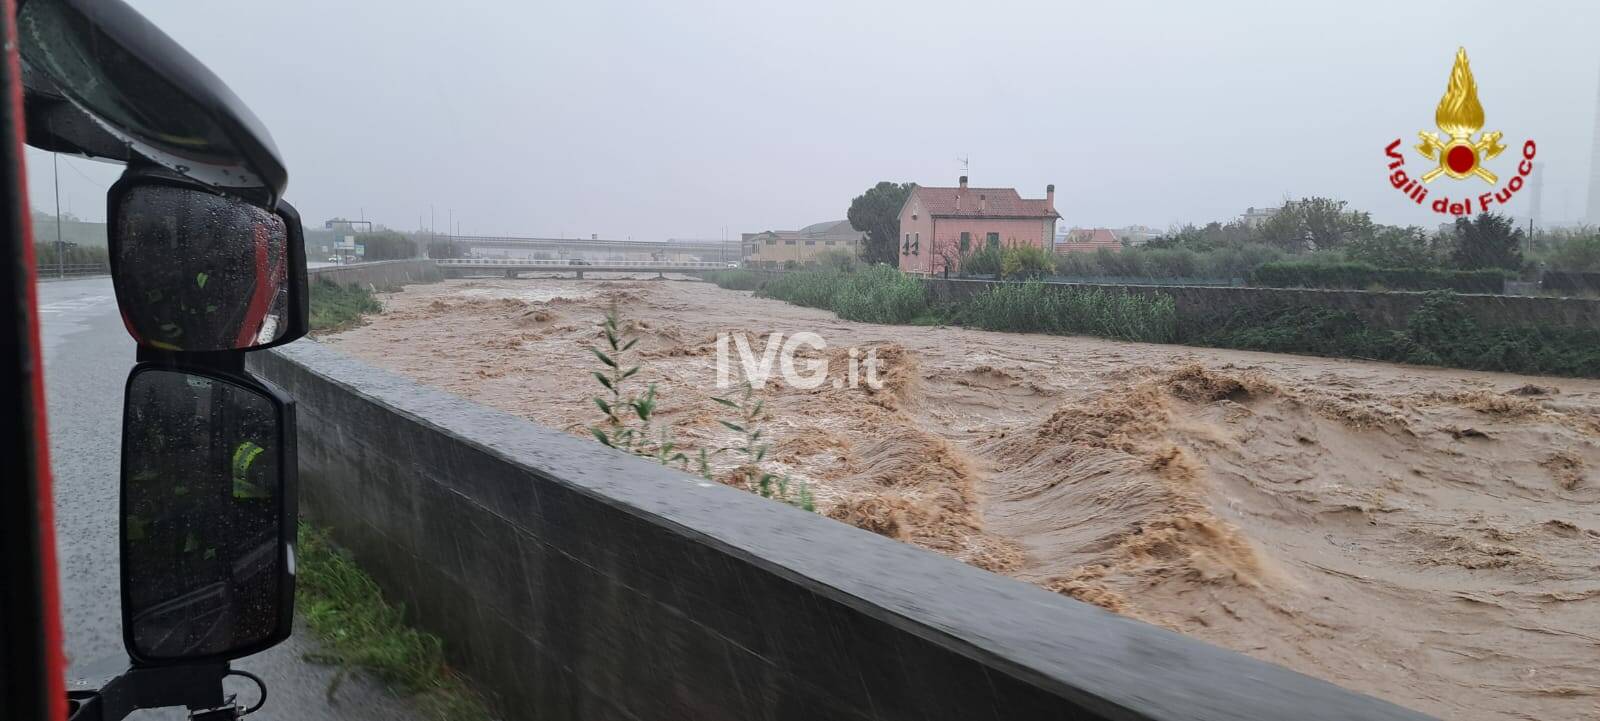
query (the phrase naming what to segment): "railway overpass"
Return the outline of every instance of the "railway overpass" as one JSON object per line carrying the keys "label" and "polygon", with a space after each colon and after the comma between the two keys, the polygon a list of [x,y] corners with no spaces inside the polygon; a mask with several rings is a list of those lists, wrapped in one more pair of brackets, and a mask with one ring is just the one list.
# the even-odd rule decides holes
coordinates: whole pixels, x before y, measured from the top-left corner
{"label": "railway overpass", "polygon": [[497,236],[457,236],[436,236],[435,242],[448,242],[460,253],[481,256],[510,258],[518,255],[532,257],[536,254],[548,254],[556,259],[577,257],[589,260],[609,261],[614,260],[687,260],[732,262],[740,260],[740,243],[736,241],[636,241],[632,240],[549,238]]}
{"label": "railway overpass", "polygon": [[659,275],[669,272],[689,272],[725,269],[738,266],[731,262],[705,261],[669,261],[659,260],[587,261],[508,258],[460,258],[436,260],[437,265],[449,278],[467,275],[501,274],[512,279],[522,272],[575,272],[578,278],[582,278],[585,272],[633,273],[640,272],[654,272]]}

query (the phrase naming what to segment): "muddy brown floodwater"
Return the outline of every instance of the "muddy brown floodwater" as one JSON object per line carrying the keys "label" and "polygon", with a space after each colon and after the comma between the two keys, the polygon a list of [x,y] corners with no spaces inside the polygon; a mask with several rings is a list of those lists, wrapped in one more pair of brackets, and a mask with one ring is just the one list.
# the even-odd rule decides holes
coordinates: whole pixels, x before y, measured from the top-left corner
{"label": "muddy brown floodwater", "polygon": [[[872,325],[691,280],[493,280],[418,285],[383,297],[386,310],[367,325],[320,340],[381,367],[583,437],[600,418],[593,403],[599,323],[608,304],[618,304],[644,369],[635,379],[659,386],[663,420],[689,449],[727,445],[731,412],[714,402],[717,333],[748,333],[758,352],[767,333],[812,331],[826,340],[830,377],[846,377],[849,347],[876,352],[884,387],[794,389],[774,382],[757,392],[772,415],[764,425],[773,445],[764,467],[813,489],[818,513],[1446,719],[1600,719],[1600,440],[1600,382],[1446,370],[1284,355],[947,328]],[[735,461],[723,457],[715,471],[726,476]]]}

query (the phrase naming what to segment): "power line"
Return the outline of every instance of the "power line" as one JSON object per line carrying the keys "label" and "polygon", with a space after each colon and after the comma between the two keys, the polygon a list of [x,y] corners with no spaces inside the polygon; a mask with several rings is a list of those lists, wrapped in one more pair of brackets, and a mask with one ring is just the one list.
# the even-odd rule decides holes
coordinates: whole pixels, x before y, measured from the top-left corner
{"label": "power line", "polygon": [[66,164],[71,170],[86,181],[93,185],[104,185],[103,181],[98,181],[90,178],[81,171],[76,168],[70,161]]}

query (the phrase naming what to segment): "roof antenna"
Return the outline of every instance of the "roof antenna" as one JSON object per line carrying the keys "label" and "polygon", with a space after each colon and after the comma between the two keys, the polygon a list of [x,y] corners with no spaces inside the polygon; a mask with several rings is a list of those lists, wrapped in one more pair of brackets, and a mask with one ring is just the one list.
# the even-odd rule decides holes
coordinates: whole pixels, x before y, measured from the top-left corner
{"label": "roof antenna", "polygon": [[961,164],[961,174],[964,176],[970,175],[969,168],[969,156],[962,155],[964,156],[957,156],[956,160]]}

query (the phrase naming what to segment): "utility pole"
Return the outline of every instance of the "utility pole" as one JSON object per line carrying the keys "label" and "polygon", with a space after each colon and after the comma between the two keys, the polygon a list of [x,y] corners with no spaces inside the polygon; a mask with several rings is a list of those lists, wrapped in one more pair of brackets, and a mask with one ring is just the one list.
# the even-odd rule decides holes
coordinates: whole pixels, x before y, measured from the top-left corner
{"label": "utility pole", "polygon": [[55,222],[57,233],[56,246],[58,262],[58,278],[65,278],[65,265],[64,261],[65,251],[65,245],[62,233],[62,224],[59,191],[59,153],[52,152],[55,205]]}

